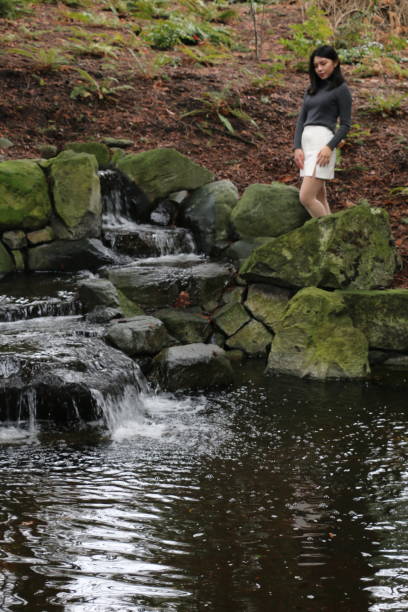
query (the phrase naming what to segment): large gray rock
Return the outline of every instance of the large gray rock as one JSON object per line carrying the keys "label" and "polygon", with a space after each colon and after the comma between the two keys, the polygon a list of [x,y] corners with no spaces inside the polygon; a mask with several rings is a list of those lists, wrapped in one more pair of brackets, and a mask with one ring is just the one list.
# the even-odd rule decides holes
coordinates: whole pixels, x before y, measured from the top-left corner
{"label": "large gray rock", "polygon": [[192,344],[165,349],[153,359],[153,365],[152,378],[164,389],[172,391],[180,389],[204,389],[228,385],[233,381],[233,370],[224,350],[215,345],[195,343]]}
{"label": "large gray rock", "polygon": [[117,167],[143,190],[151,202],[157,199],[163,198],[172,192],[196,189],[212,181],[214,176],[211,172],[195,163],[174,149],[170,148],[161,148],[137,154],[129,154],[118,160]]}
{"label": "large gray rock", "polygon": [[145,355],[152,355],[156,354],[164,348],[174,344],[174,339],[170,337],[163,323],[158,318],[143,315],[111,324],[107,329],[105,337],[109,342],[130,356]]}
{"label": "large gray rock", "polygon": [[79,298],[86,312],[88,312],[98,306],[118,307],[120,303],[118,293],[113,284],[108,279],[92,278],[80,282],[78,289]]}
{"label": "large gray rock", "polygon": [[237,231],[241,237],[275,237],[287,233],[303,224],[310,217],[300,203],[298,190],[294,187],[277,182],[270,184],[253,184],[247,188],[232,213],[232,221]]}
{"label": "large gray rock", "polygon": [[255,319],[259,320],[269,329],[273,331],[285,312],[286,307],[291,296],[291,292],[287,289],[263,284],[254,284],[249,287],[245,306]]}
{"label": "large gray rock", "polygon": [[408,351],[408,289],[394,289],[392,290],[355,291],[339,291],[338,293],[343,299],[347,306],[354,325],[364,333],[368,340],[370,348],[401,351]]}
{"label": "large gray rock", "polygon": [[239,270],[245,280],[299,287],[316,286],[326,288],[335,288],[369,289],[387,286],[391,283],[397,265],[397,257],[391,234],[387,213],[382,209],[362,205],[325,217],[309,220],[304,226],[277,238],[268,240],[264,245],[255,249]]}
{"label": "large gray rock", "polygon": [[171,335],[184,344],[188,344],[204,342],[208,339],[211,333],[211,325],[207,317],[198,312],[187,311],[179,308],[169,308],[160,310],[154,312],[154,316],[162,321]]}
{"label": "large gray rock", "polygon": [[221,180],[209,184],[195,190],[183,203],[184,210],[183,214],[184,224],[192,229],[196,240],[199,251],[209,255],[226,247],[226,242],[231,236],[232,231],[231,222],[231,212],[238,200],[238,189],[230,180]]}
{"label": "large gray rock", "polygon": [[34,271],[76,271],[85,269],[90,270],[95,270],[102,266],[115,263],[114,255],[98,239],[83,239],[81,240],[60,240],[28,249],[28,269]]}
{"label": "large gray rock", "polygon": [[181,291],[188,294],[191,305],[201,305],[208,309],[215,308],[225,286],[231,278],[233,272],[229,266],[212,263],[204,263],[185,268],[171,266],[133,265],[110,269],[106,273],[111,282],[130,299],[144,308],[160,308],[174,305]]}
{"label": "large gray rock", "polygon": [[18,160],[0,162],[0,230],[17,229],[32,230],[40,228],[46,224],[50,218],[51,212],[51,203],[48,192],[48,187],[45,175],[37,163],[31,160]]}
{"label": "large gray rock", "polygon": [[338,293],[329,292],[312,287],[301,290],[291,299],[280,322],[277,327],[268,361],[267,370],[303,377],[309,377],[323,380],[331,378],[360,378],[369,374],[368,355],[368,342],[363,333],[353,325],[344,301]]}
{"label": "large gray rock", "polygon": [[75,240],[90,237],[99,237],[101,233],[101,219],[102,207],[100,183],[97,173],[98,165],[95,157],[86,153],[78,153],[68,150],[63,152],[49,162],[52,188],[56,214],[52,220],[52,226],[57,238]]}
{"label": "large gray rock", "polygon": [[226,346],[231,349],[238,349],[242,351],[250,357],[264,356],[272,341],[273,336],[260,321],[252,320],[244,326],[226,341]]}

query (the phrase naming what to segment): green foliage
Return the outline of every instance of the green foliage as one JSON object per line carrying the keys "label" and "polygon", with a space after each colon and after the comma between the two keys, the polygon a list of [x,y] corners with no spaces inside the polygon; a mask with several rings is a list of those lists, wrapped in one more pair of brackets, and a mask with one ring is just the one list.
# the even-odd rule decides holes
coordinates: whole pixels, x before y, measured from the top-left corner
{"label": "green foliage", "polygon": [[305,69],[307,66],[307,60],[313,50],[318,46],[330,42],[333,38],[333,31],[329,21],[323,12],[314,5],[311,5],[306,12],[306,19],[300,24],[291,25],[292,37],[289,39],[284,38],[280,39],[281,44],[290,52],[295,60],[297,69]]}
{"label": "green foliage", "polygon": [[392,94],[388,96],[379,95],[372,97],[368,103],[364,105],[363,110],[369,113],[382,115],[383,117],[395,115],[402,110],[403,105],[408,99],[408,94]]}
{"label": "green foliage", "polygon": [[144,19],[167,18],[169,17],[169,0],[128,0],[127,5],[129,12],[134,16]]}
{"label": "green foliage", "polygon": [[79,22],[85,25],[94,26],[101,26],[114,28],[119,26],[120,22],[118,18],[112,14],[94,13],[90,11],[70,11],[66,9],[62,8],[60,11],[63,17],[70,21]]}
{"label": "green foliage", "polygon": [[178,65],[180,61],[178,57],[173,57],[163,53],[158,53],[153,58],[144,56],[140,56],[131,49],[128,50],[133,57],[139,73],[144,79],[155,79],[162,75],[166,67]]}
{"label": "green foliage", "polygon": [[85,42],[80,41],[77,39],[69,39],[72,41],[70,47],[70,51],[76,55],[82,56],[103,57],[109,56],[112,57],[116,57],[118,52],[111,45],[100,42],[93,42],[95,41]]}
{"label": "green foliage", "polygon": [[256,122],[242,109],[240,98],[237,93],[227,87],[219,91],[211,91],[205,92],[203,96],[199,98],[193,98],[198,105],[198,107],[183,114],[182,118],[190,116],[202,116],[206,120],[202,127],[208,128],[214,121],[219,122],[228,133],[235,134],[235,129],[230,120],[234,118],[257,128]]}
{"label": "green foliage", "polygon": [[75,100],[96,97],[100,100],[114,96],[121,91],[130,90],[134,89],[131,85],[115,85],[119,80],[113,77],[108,77],[98,80],[86,71],[77,67],[76,69],[80,77],[81,83],[75,86],[71,91],[70,98]]}
{"label": "green foliage", "polygon": [[347,144],[363,145],[367,137],[369,137],[371,133],[371,128],[363,128],[359,123],[353,123],[350,130],[347,136]]}
{"label": "green foliage", "polygon": [[362,44],[347,48],[340,48],[338,52],[341,62],[347,64],[352,64],[360,61],[364,58],[369,57],[381,57],[384,53],[384,47],[381,43],[374,41],[369,41]]}
{"label": "green foliage", "polygon": [[70,55],[62,53],[59,48],[49,47],[51,48],[37,47],[33,46],[28,48],[14,48],[7,51],[9,53],[24,56],[32,62],[34,70],[41,72],[49,72],[58,70],[70,65],[72,59]]}
{"label": "green foliage", "polygon": [[0,18],[13,18],[17,16],[26,9],[28,4],[26,0],[0,0]]}
{"label": "green foliage", "polygon": [[207,66],[221,64],[227,61],[231,58],[231,54],[227,48],[218,46],[218,48],[210,43],[205,43],[197,47],[184,47],[180,50],[189,58],[192,59],[195,63]]}
{"label": "green foliage", "polygon": [[252,73],[251,85],[257,88],[264,89],[273,88],[283,84],[284,78],[284,73],[286,69],[288,58],[282,55],[274,55],[266,65],[262,67],[263,74],[259,75],[255,75]]}

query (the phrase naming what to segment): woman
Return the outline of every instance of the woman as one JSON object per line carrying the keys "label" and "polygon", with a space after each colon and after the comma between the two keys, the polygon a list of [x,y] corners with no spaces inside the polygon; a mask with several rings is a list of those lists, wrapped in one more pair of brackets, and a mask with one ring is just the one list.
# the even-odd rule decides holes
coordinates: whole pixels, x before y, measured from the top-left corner
{"label": "woman", "polygon": [[[303,179],[300,191],[300,201],[312,217],[318,217],[329,215],[331,211],[327,199],[325,181],[334,178],[334,169],[336,158],[335,147],[346,135],[350,128],[351,122],[351,95],[341,71],[338,55],[333,47],[326,45],[318,47],[311,55],[309,66],[310,86],[305,94],[302,108],[298,118],[294,140],[295,154],[295,162]],[[336,129],[338,118],[340,126]]]}

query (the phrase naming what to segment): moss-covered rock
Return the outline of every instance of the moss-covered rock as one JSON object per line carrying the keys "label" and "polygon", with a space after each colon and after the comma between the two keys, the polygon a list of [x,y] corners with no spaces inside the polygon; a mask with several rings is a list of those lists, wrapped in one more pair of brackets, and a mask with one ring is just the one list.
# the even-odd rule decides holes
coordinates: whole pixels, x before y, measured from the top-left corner
{"label": "moss-covered rock", "polygon": [[241,237],[275,237],[288,232],[302,225],[310,217],[300,203],[298,190],[294,187],[277,182],[270,184],[252,184],[245,191],[232,212],[232,223]]}
{"label": "moss-covered rock", "polygon": [[14,261],[12,257],[4,245],[0,241],[0,278],[15,270],[15,265]]}
{"label": "moss-covered rock", "polygon": [[327,292],[317,288],[311,287],[299,291],[289,302],[283,317],[277,327],[268,361],[267,370],[296,375],[302,377],[310,377],[323,380],[329,378],[358,378],[366,376],[369,372],[368,357],[368,343],[364,334],[358,329],[354,327],[343,299],[338,293]]}
{"label": "moss-covered rock", "polygon": [[268,240],[264,245],[255,249],[241,267],[240,272],[243,277],[251,281],[281,284],[298,287],[315,286],[326,288],[335,288],[370,289],[388,286],[392,280],[397,262],[397,258],[389,226],[388,215],[384,210],[362,205],[325,217],[309,220],[304,226],[277,238]]}
{"label": "moss-covered rock", "polygon": [[91,237],[99,237],[101,232],[101,220],[102,206],[100,184],[97,173],[98,167],[95,157],[86,153],[77,153],[70,150],[63,152],[50,161],[52,185],[55,209],[58,216],[54,216],[52,224],[57,238],[74,240]]}
{"label": "moss-covered rock", "polygon": [[237,332],[243,326],[250,321],[250,316],[243,306],[237,302],[232,302],[222,307],[214,314],[213,319],[217,327],[228,336],[231,336]]}
{"label": "moss-covered rock", "polygon": [[110,164],[111,153],[109,147],[105,144],[98,142],[91,141],[89,142],[73,142],[65,144],[65,150],[71,150],[77,153],[86,153],[95,156],[98,163],[99,168],[102,169],[106,168]]}
{"label": "moss-covered rock", "polygon": [[52,242],[55,238],[55,234],[51,226],[47,226],[39,230],[27,233],[27,241],[30,246],[35,246],[40,244]]}
{"label": "moss-covered rock", "polygon": [[249,287],[248,294],[245,306],[254,318],[262,322],[269,330],[273,331],[285,312],[286,307],[291,296],[291,292],[287,289],[263,284],[254,284]]}
{"label": "moss-covered rock", "polygon": [[27,160],[0,162],[0,230],[17,229],[34,230],[42,227],[49,221],[51,213],[51,205],[46,178],[44,173],[35,161]]}
{"label": "moss-covered rock", "polygon": [[27,240],[26,233],[21,230],[11,230],[4,233],[2,239],[3,243],[11,250],[23,248],[27,246]]}
{"label": "moss-covered rock", "polygon": [[244,326],[226,341],[226,346],[230,349],[239,349],[250,357],[264,356],[272,341],[272,335],[260,321],[252,320]]}
{"label": "moss-covered rock", "polygon": [[234,286],[226,289],[222,297],[222,301],[226,304],[235,303],[242,303],[245,295],[246,291],[245,287],[241,286]]}
{"label": "moss-covered rock", "polygon": [[220,180],[203,186],[195,190],[183,203],[184,210],[183,215],[185,225],[192,229],[199,250],[206,254],[214,253],[226,246],[226,242],[231,236],[231,213],[238,200],[238,189],[230,180]]}
{"label": "moss-covered rock", "polygon": [[130,154],[118,160],[117,167],[140,187],[152,202],[157,199],[162,198],[173,192],[185,189],[190,190],[196,189],[212,181],[215,177],[211,172],[195,163],[172,148],[162,148],[136,154]]}
{"label": "moss-covered rock", "polygon": [[390,290],[356,291],[338,291],[347,306],[355,327],[359,329],[364,333],[368,340],[370,348],[401,351],[408,351],[408,289],[394,289]]}
{"label": "moss-covered rock", "polygon": [[208,318],[203,316],[200,312],[183,310],[179,308],[168,308],[159,310],[154,312],[154,316],[162,321],[171,335],[184,344],[189,344],[207,341],[211,333],[211,326]]}

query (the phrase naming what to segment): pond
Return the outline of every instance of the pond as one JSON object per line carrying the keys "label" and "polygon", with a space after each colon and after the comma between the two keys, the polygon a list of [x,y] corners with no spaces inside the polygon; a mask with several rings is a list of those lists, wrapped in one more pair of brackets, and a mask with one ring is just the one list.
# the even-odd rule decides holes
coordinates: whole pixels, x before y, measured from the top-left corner
{"label": "pond", "polygon": [[264,376],[260,362],[249,362],[237,370],[238,386],[221,392],[199,395],[144,393],[138,405],[108,431],[87,429],[75,433],[36,423],[27,428],[5,423],[0,428],[1,509],[0,514],[0,607],[1,611],[138,612],[250,612],[283,611],[324,612],[400,611],[408,609],[408,470],[406,460],[408,448],[407,375],[395,371],[367,382],[319,383],[284,377]]}

